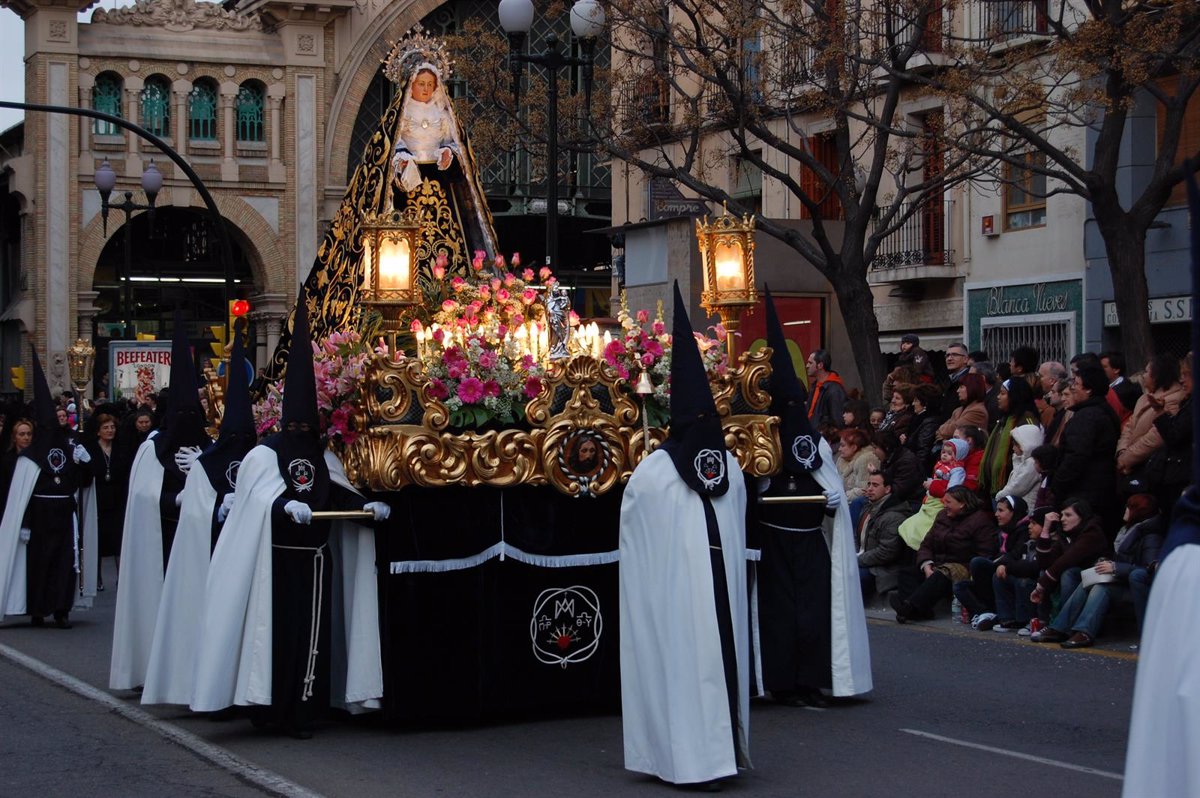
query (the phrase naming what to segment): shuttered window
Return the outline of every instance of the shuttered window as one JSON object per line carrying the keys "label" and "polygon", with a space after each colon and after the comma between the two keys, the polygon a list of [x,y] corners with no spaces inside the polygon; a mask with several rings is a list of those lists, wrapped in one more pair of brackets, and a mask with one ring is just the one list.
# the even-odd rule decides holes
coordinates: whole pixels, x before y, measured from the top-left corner
{"label": "shuttered window", "polygon": [[[801,186],[805,195],[820,203],[819,215],[822,220],[839,220],[844,218],[839,198],[831,186],[826,183],[814,169],[801,166]],[[826,168],[836,181],[840,171],[840,166],[834,134],[827,133],[813,136],[808,139],[808,145],[816,161]],[[807,207],[801,206],[801,219],[813,218]]]}
{"label": "shuttered window", "polygon": [[[1200,150],[1200,91],[1196,91],[1191,97],[1187,106],[1180,134],[1179,146],[1175,154],[1174,163],[1179,165],[1190,156]],[[1166,205],[1183,205],[1187,204],[1186,183],[1180,182],[1173,190]],[[1178,89],[1178,78],[1170,77],[1159,80],[1159,88],[1169,96],[1174,96]],[[1165,122],[1165,110],[1161,104],[1157,104],[1157,138],[1161,143]]]}

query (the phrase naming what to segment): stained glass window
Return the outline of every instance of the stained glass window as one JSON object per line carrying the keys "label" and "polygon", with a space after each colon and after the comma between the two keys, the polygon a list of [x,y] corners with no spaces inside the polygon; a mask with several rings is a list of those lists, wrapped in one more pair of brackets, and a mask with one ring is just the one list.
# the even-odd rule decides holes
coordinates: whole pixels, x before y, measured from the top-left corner
{"label": "stained glass window", "polygon": [[141,94],[141,104],[142,126],[152,133],[158,136],[170,136],[170,87],[166,79],[160,76],[153,76],[147,79]]}
{"label": "stained glass window", "polygon": [[[123,84],[121,78],[113,73],[103,73],[97,77],[92,92],[92,109],[112,115],[123,118],[122,105]],[[107,136],[121,135],[121,130],[116,124],[96,119],[93,129],[95,134]]]}
{"label": "stained glass window", "polygon": [[189,96],[188,106],[189,122],[189,138],[193,140],[217,140],[217,89],[210,81],[204,80],[196,83]]}
{"label": "stained glass window", "polygon": [[247,82],[240,87],[236,100],[237,122],[237,140],[247,142],[264,142],[264,97],[265,93],[261,85],[254,82]]}

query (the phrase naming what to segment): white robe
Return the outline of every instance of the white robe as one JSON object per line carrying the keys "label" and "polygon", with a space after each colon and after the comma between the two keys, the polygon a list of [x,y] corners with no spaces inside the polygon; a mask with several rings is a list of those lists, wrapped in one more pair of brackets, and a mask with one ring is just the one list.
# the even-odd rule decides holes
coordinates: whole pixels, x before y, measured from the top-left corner
{"label": "white robe", "polygon": [[182,492],[181,515],[164,580],[141,700],[142,704],[190,704],[193,684],[192,679],[201,628],[205,586],[210,562],[212,521],[217,495],[204,468],[198,463],[189,472]]}
{"label": "white robe", "polygon": [[[79,499],[82,510],[82,526],[76,541],[76,565],[77,573],[82,573],[82,589],[77,591],[73,609],[85,610],[92,608],[97,591],[100,558],[98,554],[98,512],[94,483],[80,490]],[[83,546],[81,551],[78,544],[82,541]]]}
{"label": "white robe", "polygon": [[124,523],[111,659],[109,687],[115,690],[133,689],[145,682],[163,583],[162,529],[160,499],[164,470],[158,459],[152,434],[138,449],[131,469],[130,484]]}
{"label": "white robe", "polygon": [[[662,450],[652,453],[635,470],[625,490],[621,510],[619,584],[620,588],[620,650],[625,767],[675,783],[702,782],[737,774],[737,763],[717,620],[707,528],[702,501],[679,477],[669,455]],[[746,491],[736,459],[725,453],[731,484],[727,494],[712,500],[721,538],[732,616],[738,674],[739,750],[748,766],[749,644],[745,534]]]}
{"label": "white robe", "polygon": [[[274,449],[258,445],[244,458],[239,470],[234,504],[212,556],[205,592],[201,638],[197,655],[191,708],[196,711],[216,711],[232,705],[270,705],[272,700],[272,505],[285,490]],[[380,708],[383,688],[374,531],[360,525],[340,521],[331,525],[330,546],[334,574],[331,600],[333,704],[354,713]],[[352,491],[339,461],[331,452],[324,453],[332,481]]]}
{"label": "white robe", "polygon": [[1200,598],[1200,544],[1184,544],[1175,549],[1163,562],[1154,579],[1141,640],[1127,753],[1123,791],[1124,798],[1194,798],[1200,794]]}
{"label": "white robe", "polygon": [[26,615],[27,603],[26,542],[20,541],[19,535],[26,510],[40,472],[38,465],[25,457],[17,457],[13,475],[0,524],[0,621],[7,615]]}
{"label": "white robe", "polygon": [[823,529],[831,561],[831,642],[832,692],[834,696],[853,696],[873,690],[869,643],[857,561],[856,545],[843,481],[835,466],[833,453],[827,442],[821,439],[819,446],[823,466],[812,475],[825,492],[841,492],[843,498],[834,516],[825,518]]}

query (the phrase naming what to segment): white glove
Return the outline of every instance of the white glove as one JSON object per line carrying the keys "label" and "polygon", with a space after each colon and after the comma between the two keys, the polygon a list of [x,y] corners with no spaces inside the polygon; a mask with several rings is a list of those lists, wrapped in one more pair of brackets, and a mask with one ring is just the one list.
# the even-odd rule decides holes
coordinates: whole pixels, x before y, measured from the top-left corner
{"label": "white glove", "polygon": [[30,539],[31,535],[31,530],[28,528],[21,528],[19,531],[19,541],[23,543],[28,543]]}
{"label": "white glove", "polygon": [[832,491],[825,491],[826,501],[826,506],[827,510],[836,510],[845,498],[844,492],[840,489],[835,489]]}
{"label": "white glove", "polygon": [[224,497],[219,507],[217,508],[216,517],[218,523],[224,523],[232,508],[234,502],[235,492],[228,492]]}
{"label": "white glove", "polygon": [[175,505],[178,509],[182,505],[183,497],[182,495],[183,491],[181,490],[175,495],[174,500]]}
{"label": "white glove", "polygon": [[290,516],[295,523],[306,525],[311,524],[313,517],[312,510],[308,504],[293,500],[286,503],[284,507],[285,513]]}
{"label": "white glove", "polygon": [[191,447],[184,447],[178,450],[174,457],[175,462],[180,471],[185,475],[189,473],[192,466],[201,453],[201,449],[195,445]]}
{"label": "white glove", "polygon": [[362,509],[373,512],[375,521],[382,521],[387,519],[390,515],[391,510],[390,506],[382,502],[369,502],[364,505]]}
{"label": "white glove", "polygon": [[78,444],[74,446],[73,453],[73,459],[76,464],[85,464],[90,462],[91,458],[85,447]]}

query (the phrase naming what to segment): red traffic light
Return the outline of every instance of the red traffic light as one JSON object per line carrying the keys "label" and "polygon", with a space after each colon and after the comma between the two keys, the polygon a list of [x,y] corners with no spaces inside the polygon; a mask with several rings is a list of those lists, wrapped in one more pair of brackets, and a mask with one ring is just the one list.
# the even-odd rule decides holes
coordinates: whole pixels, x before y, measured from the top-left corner
{"label": "red traffic light", "polygon": [[240,318],[246,315],[250,310],[250,305],[248,301],[241,299],[231,301],[230,306],[230,314],[235,317]]}

